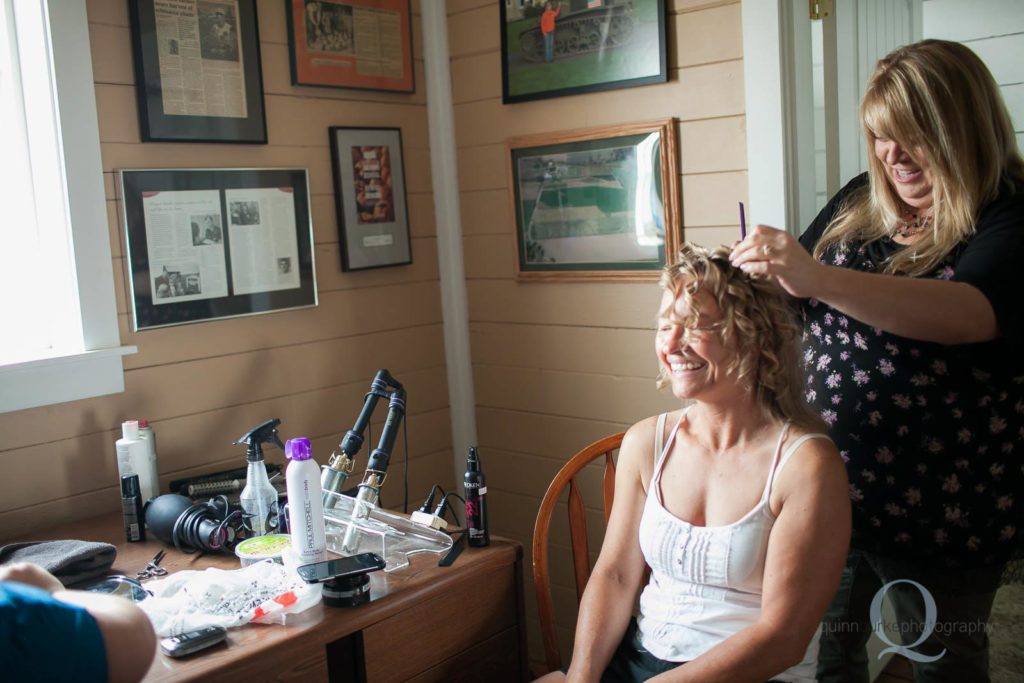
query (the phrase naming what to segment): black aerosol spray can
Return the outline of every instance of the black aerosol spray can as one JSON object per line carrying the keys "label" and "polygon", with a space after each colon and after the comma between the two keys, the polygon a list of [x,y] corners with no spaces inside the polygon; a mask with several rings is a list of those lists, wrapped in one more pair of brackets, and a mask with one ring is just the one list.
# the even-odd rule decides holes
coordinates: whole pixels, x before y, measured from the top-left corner
{"label": "black aerosol spray can", "polygon": [[141,496],[139,478],[137,474],[121,476],[121,495],[124,526],[127,542],[142,542],[146,540],[143,508]]}
{"label": "black aerosol spray can", "polygon": [[468,542],[470,546],[483,547],[489,545],[489,536],[486,497],[487,490],[485,477],[480,464],[476,447],[470,447],[467,459],[467,466],[464,478],[464,490],[466,506],[466,524],[468,532]]}

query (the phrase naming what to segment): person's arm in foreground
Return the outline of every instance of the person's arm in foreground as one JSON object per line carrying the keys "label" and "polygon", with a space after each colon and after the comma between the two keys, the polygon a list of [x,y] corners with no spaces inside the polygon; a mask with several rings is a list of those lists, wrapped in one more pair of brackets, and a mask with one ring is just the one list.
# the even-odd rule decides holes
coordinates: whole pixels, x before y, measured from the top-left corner
{"label": "person's arm in foreground", "polygon": [[918,340],[952,345],[989,341],[996,338],[999,332],[996,316],[991,303],[981,291],[970,284],[930,278],[903,277],[865,272],[824,264],[814,259],[791,234],[768,226],[759,225],[733,250],[731,262],[748,273],[774,277],[790,295],[800,298],[812,297],[866,324],[896,335]]}
{"label": "person's arm in foreground", "polygon": [[660,683],[741,683],[745,681],[763,683],[802,661],[809,643],[835,593],[847,554],[850,531],[850,506],[845,468],[834,446],[823,438],[806,441],[793,455],[775,483],[773,493],[783,502],[769,539],[762,590],[762,609],[760,619],[691,662],[651,679]]}
{"label": "person's arm in foreground", "polygon": [[649,453],[654,440],[654,417],[632,426],[626,434],[620,449],[615,481],[614,503],[600,553],[581,600],[571,663],[567,681],[598,681],[611,659],[626,630],[642,580],[646,564],[639,546],[639,526],[646,498],[641,476],[645,467],[649,470],[654,465]]}
{"label": "person's arm in foreground", "polygon": [[[29,563],[14,563],[0,568],[0,580],[27,584],[49,592],[55,600],[85,609],[95,620],[102,636],[105,648],[109,683],[134,683],[142,679],[148,671],[156,651],[156,641],[153,628],[147,616],[132,602],[122,597],[65,589],[58,579],[37,565]],[[53,642],[54,652],[59,651],[60,642]]]}

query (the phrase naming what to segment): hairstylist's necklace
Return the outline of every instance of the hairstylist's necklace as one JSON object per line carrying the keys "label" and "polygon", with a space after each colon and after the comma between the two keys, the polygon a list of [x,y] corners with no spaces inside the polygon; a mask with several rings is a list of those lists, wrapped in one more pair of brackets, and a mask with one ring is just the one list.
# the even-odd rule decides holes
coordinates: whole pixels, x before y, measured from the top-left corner
{"label": "hairstylist's necklace", "polygon": [[904,238],[915,237],[931,227],[932,223],[932,215],[923,216],[916,213],[907,208],[903,212],[901,218],[895,225],[894,230],[894,235]]}

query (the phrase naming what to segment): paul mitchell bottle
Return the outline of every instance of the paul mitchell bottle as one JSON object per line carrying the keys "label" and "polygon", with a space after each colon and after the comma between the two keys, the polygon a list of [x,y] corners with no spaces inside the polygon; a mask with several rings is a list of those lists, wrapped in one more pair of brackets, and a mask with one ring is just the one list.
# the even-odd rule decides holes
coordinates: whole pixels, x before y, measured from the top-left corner
{"label": "paul mitchell bottle", "polygon": [[470,446],[467,461],[467,466],[464,478],[464,491],[466,507],[466,525],[468,533],[468,542],[470,546],[481,547],[489,545],[488,517],[487,513],[486,496],[487,490],[485,477],[480,464],[477,449]]}
{"label": "paul mitchell bottle", "polygon": [[293,549],[300,564],[308,564],[327,560],[326,550],[325,523],[322,504],[322,491],[320,481],[320,468],[312,457],[310,439],[303,437],[288,440],[285,444],[285,454],[290,461],[286,470],[286,486],[288,495],[289,527]]}

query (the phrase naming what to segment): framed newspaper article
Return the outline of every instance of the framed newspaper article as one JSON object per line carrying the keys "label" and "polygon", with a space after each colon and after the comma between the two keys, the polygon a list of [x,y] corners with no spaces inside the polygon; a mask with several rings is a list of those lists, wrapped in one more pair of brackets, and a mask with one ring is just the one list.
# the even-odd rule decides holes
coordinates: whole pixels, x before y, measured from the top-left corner
{"label": "framed newspaper article", "polygon": [[366,128],[333,127],[329,129],[342,266],[343,271],[350,271],[409,264],[412,259],[406,197],[401,131],[397,128]]}
{"label": "framed newspaper article", "polygon": [[143,141],[189,142],[267,143],[256,7],[256,0],[133,0],[129,5],[141,137]]}
{"label": "framed newspaper article", "polygon": [[410,93],[415,91],[412,50],[412,33],[410,0],[285,0],[288,31],[292,84],[302,85],[388,91]]}
{"label": "framed newspaper article", "polygon": [[270,312],[317,305],[317,297],[307,171],[303,169],[158,169],[120,171],[120,188],[127,241],[127,261],[135,330]]}

